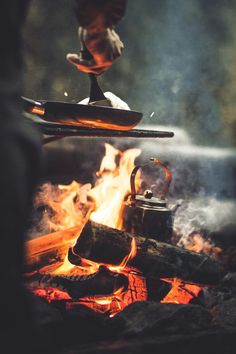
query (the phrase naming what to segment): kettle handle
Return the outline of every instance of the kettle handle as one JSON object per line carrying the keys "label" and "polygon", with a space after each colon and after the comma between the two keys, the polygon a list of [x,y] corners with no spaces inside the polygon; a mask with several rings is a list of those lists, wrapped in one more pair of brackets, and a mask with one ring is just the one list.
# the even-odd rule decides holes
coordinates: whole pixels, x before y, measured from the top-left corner
{"label": "kettle handle", "polygon": [[164,200],[170,184],[172,179],[172,175],[169,169],[158,159],[154,158],[150,158],[150,160],[149,162],[142,165],[137,165],[133,170],[130,177],[131,193],[131,197],[136,195],[135,180],[136,175],[139,169],[144,167],[152,163],[164,169],[165,173],[165,183],[160,195],[160,199]]}

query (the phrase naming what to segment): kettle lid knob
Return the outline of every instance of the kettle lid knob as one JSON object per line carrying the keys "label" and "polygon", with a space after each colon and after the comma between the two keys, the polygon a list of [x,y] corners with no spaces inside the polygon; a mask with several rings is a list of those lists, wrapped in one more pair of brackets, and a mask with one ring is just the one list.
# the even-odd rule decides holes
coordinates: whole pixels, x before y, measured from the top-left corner
{"label": "kettle lid knob", "polygon": [[151,199],[153,196],[153,192],[150,190],[145,190],[143,194],[146,199]]}

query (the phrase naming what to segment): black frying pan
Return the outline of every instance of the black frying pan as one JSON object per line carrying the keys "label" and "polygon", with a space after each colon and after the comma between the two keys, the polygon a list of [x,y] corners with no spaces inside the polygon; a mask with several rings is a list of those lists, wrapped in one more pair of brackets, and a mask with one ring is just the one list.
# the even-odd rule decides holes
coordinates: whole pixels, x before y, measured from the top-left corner
{"label": "black frying pan", "polygon": [[96,105],[96,102],[106,101],[106,98],[98,84],[96,76],[93,74],[89,74],[91,86],[90,87],[89,105],[68,103],[64,102],[42,100],[38,101],[22,97],[24,110],[27,112],[36,114],[46,121],[60,123],[67,125],[74,125],[93,128],[100,128],[112,130],[130,130],[139,123],[142,118],[142,113],[138,112],[113,108],[100,105]]}
{"label": "black frying pan", "polygon": [[46,121],[58,123],[62,123],[66,125],[75,125],[85,127],[119,130],[130,130],[139,123],[142,118],[142,113],[133,111],[125,110],[102,106],[90,105],[76,104],[63,102],[42,100],[36,101],[23,97],[22,96],[24,110],[27,112],[36,114]]}

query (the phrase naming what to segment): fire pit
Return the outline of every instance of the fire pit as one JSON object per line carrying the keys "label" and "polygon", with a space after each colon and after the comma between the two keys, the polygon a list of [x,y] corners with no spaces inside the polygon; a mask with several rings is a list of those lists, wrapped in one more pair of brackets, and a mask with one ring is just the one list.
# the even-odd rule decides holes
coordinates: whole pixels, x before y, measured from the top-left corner
{"label": "fire pit", "polygon": [[[107,143],[105,156],[97,173],[97,182],[93,189],[89,184],[81,185],[75,181],[68,185],[44,185],[40,188],[35,200],[35,220],[31,233],[32,239],[26,243],[25,280],[26,286],[45,304],[53,322],[59,315],[62,328],[68,326],[62,343],[83,345],[77,350],[92,353],[109,353],[130,352],[133,344],[137,353],[144,350],[144,344],[150,346],[150,352],[172,350],[178,342],[183,353],[185,348],[194,352],[203,348],[201,341],[205,338],[214,338],[216,344],[211,347],[217,350],[219,337],[230,354],[232,338],[235,332],[235,324],[233,315],[230,326],[224,318],[222,327],[219,323],[223,317],[220,307],[222,298],[226,307],[227,300],[234,303],[235,287],[234,275],[225,277],[226,271],[219,262],[203,254],[190,251],[176,246],[176,235],[163,239],[159,229],[155,240],[141,229],[139,234],[135,228],[126,229],[123,219],[125,205],[124,200],[130,192],[130,176],[134,170],[134,160],[141,152],[137,149],[132,149],[122,152]],[[101,344],[95,349],[93,344],[89,343],[92,335],[94,344],[99,340],[110,340],[109,344]],[[76,338],[74,325],[83,327],[80,338]],[[137,188],[141,187],[141,177],[137,176]],[[196,342],[196,348],[191,348],[190,339]],[[143,344],[139,343],[141,335]],[[222,294],[220,301],[218,293]]]}

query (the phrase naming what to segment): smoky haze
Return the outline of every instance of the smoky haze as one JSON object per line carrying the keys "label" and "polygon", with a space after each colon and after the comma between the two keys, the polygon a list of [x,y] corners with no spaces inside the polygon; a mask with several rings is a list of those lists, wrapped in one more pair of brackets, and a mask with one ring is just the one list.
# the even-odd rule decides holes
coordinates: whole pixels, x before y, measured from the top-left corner
{"label": "smoky haze", "polygon": [[[158,124],[182,127],[186,129],[196,144],[203,145],[230,146],[236,144],[236,0],[151,0],[141,1],[129,0],[126,16],[119,25],[117,30],[125,44],[125,48],[122,58],[105,74],[99,80],[104,91],[111,91],[127,102],[131,108],[144,113],[144,124]],[[66,52],[77,51],[79,46],[76,33],[76,22],[73,12],[71,1],[68,7],[68,0],[58,0],[55,10],[55,3],[44,0],[33,0],[30,9],[24,33],[25,41],[25,95],[34,98],[43,98],[59,100],[78,101],[88,96],[89,88],[86,74],[79,73],[65,61]],[[64,92],[69,93],[65,98]]]}

